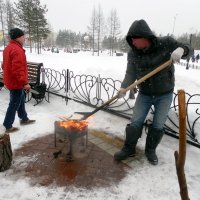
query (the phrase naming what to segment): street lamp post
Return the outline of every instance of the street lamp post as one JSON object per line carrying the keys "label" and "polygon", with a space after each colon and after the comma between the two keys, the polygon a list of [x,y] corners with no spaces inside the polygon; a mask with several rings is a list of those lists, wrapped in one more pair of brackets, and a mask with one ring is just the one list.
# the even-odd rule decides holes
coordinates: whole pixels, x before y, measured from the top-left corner
{"label": "street lamp post", "polygon": [[174,17],[173,25],[172,36],[174,33],[175,27],[177,16],[178,15],[177,13]]}

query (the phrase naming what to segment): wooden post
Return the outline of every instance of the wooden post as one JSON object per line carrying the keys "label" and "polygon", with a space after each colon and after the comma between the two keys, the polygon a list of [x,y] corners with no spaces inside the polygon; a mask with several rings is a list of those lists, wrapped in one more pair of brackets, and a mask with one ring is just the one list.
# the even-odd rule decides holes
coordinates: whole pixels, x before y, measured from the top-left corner
{"label": "wooden post", "polygon": [[0,172],[4,171],[10,168],[12,160],[12,150],[10,141],[10,137],[9,134],[4,134],[0,139]]}
{"label": "wooden post", "polygon": [[184,170],[185,161],[186,157],[186,115],[185,98],[185,94],[184,90],[178,90],[178,97],[179,115],[179,154],[178,151],[175,151],[174,156],[175,156],[176,170],[179,183],[180,191],[180,195],[182,200],[189,200],[187,186]]}

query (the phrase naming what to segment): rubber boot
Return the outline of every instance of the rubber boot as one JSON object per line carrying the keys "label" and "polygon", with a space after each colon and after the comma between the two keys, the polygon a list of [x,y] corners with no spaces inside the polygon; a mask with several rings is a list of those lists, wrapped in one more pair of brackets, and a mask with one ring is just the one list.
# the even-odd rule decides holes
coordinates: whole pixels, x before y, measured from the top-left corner
{"label": "rubber boot", "polygon": [[164,133],[163,130],[157,129],[150,127],[147,135],[145,149],[145,154],[148,160],[151,164],[156,165],[158,164],[158,158],[156,154],[156,148],[160,142],[162,138]]}
{"label": "rubber boot", "polygon": [[142,132],[142,129],[139,129],[132,126],[131,127],[129,123],[126,127],[126,137],[125,142],[123,147],[120,151],[115,153],[114,155],[114,159],[117,160],[123,160],[127,158],[128,157],[134,156],[136,152],[135,148],[138,140],[141,136]]}

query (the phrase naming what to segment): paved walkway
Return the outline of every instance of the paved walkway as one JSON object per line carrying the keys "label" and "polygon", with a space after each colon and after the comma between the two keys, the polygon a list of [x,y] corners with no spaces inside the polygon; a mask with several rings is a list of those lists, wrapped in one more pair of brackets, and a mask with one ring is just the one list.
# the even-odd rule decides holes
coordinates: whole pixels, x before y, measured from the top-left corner
{"label": "paved walkway", "polygon": [[[118,162],[113,159],[114,154],[122,145],[122,141],[109,137],[105,133],[89,129],[87,147],[86,146],[86,138],[80,139],[82,138],[77,139],[73,147],[73,161],[67,161],[67,156],[69,145],[68,141],[62,139],[57,137],[56,140],[56,148],[55,145],[55,134],[53,133],[31,141],[25,144],[19,149],[16,150],[13,155],[14,163],[11,168],[13,169],[13,175],[20,176],[30,177],[31,182],[33,185],[38,184],[46,186],[53,184],[60,186],[74,186],[90,188],[97,187],[105,187],[121,181],[126,175],[132,164],[131,159],[129,159],[123,162]],[[56,152],[57,158],[54,157]]]}

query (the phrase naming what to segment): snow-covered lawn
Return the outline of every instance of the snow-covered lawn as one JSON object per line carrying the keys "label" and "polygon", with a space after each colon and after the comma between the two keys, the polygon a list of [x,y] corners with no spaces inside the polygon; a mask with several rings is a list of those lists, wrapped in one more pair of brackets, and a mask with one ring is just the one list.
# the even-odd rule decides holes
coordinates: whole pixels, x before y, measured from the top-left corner
{"label": "snow-covered lawn", "polygon": [[[177,200],[181,199],[179,193],[179,188],[176,171],[174,155],[174,151],[178,150],[178,140],[165,135],[157,150],[159,161],[158,166],[153,166],[146,161],[146,159],[142,162],[136,162],[135,167],[129,170],[127,176],[118,184],[113,183],[113,186],[102,188],[95,188],[88,190],[81,188],[61,188],[54,185],[48,187],[44,187],[39,185],[31,186],[29,178],[19,177],[17,175],[12,175],[12,168],[4,172],[0,172],[0,200],[73,200],[77,199],[110,200]],[[53,68],[57,70],[67,69],[68,68],[78,74],[88,74],[101,75],[101,77],[111,77],[114,79],[122,80],[126,69],[126,55],[121,57],[110,57],[105,53],[99,57],[95,56],[91,56],[91,53],[86,53],[82,52],[74,54],[69,54],[62,52],[58,54],[53,54],[50,52],[45,52],[40,55],[27,53],[27,61],[43,62],[45,68]],[[10,134],[13,151],[19,148],[24,143],[32,139],[54,132],[54,122],[60,116],[68,116],[72,114],[76,111],[90,111],[94,109],[80,104],[70,100],[67,106],[65,101],[61,98],[50,95],[50,103],[45,102],[33,107],[34,99],[26,104],[27,110],[30,117],[36,119],[37,123],[28,127],[21,127],[20,132]],[[199,200],[200,176],[200,170],[199,166],[200,160],[200,149],[187,144],[187,155],[185,167],[185,171],[190,199],[195,200]],[[128,121],[126,120],[101,111],[94,115],[94,122],[89,127],[105,131],[106,133],[119,136],[123,138],[124,134],[124,129]],[[191,94],[200,93],[200,70],[185,70],[185,67],[176,65],[176,89],[182,89]],[[0,120],[2,124],[7,107],[9,97],[7,91],[3,89],[0,93]],[[145,143],[145,133],[138,143],[138,148],[144,149]],[[19,126],[17,115],[14,126]],[[18,163],[15,156],[12,164]],[[0,55],[0,61],[2,60],[1,53]],[[0,128],[3,132],[3,125]]]}

